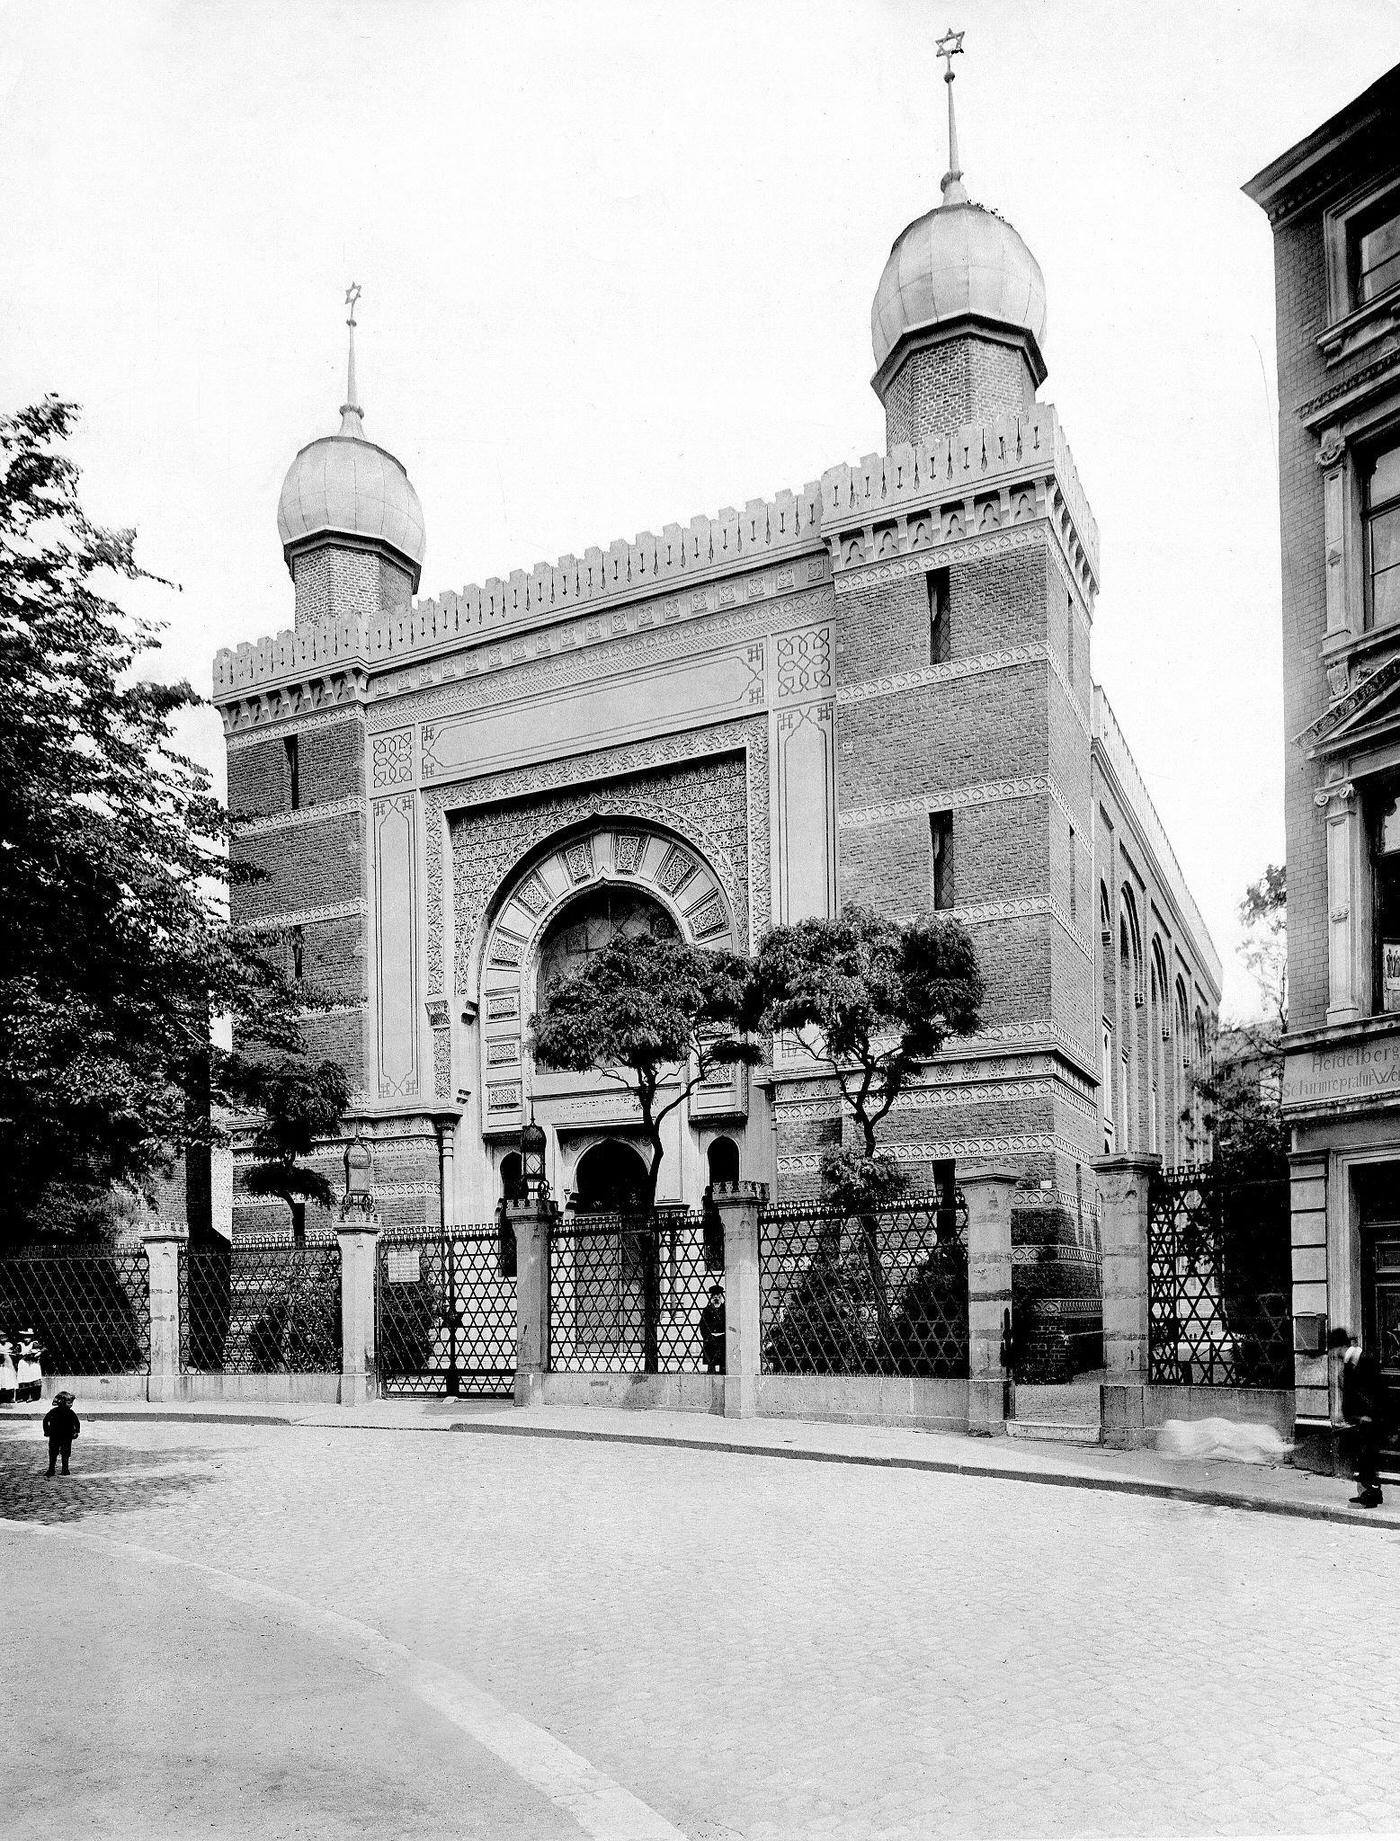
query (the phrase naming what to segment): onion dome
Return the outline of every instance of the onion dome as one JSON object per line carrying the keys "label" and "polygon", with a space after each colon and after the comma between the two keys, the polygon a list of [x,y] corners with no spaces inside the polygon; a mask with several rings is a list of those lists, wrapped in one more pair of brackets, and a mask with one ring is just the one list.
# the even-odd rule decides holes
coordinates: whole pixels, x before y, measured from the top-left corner
{"label": "onion dome", "polygon": [[348,297],[351,308],[347,390],[339,432],[312,441],[297,453],[282,487],[278,509],[278,528],[289,569],[294,555],[321,541],[341,537],[384,546],[411,573],[413,592],[417,590],[425,547],[425,529],[420,501],[402,464],[389,452],[364,437],[362,411],[356,400],[354,349],[354,299]]}
{"label": "onion dome", "polygon": [[1015,229],[996,213],[972,201],[962,183],[953,102],[951,57],[961,51],[961,34],[948,34],[938,47],[948,64],[949,168],[942,181],[942,204],[909,224],[895,241],[880,280],[871,312],[872,344],[878,375],[901,342],[910,335],[937,333],[940,328],[985,329],[1023,343],[1037,385],[1047,373],[1042,353],[1046,327],[1046,293],[1041,267]]}

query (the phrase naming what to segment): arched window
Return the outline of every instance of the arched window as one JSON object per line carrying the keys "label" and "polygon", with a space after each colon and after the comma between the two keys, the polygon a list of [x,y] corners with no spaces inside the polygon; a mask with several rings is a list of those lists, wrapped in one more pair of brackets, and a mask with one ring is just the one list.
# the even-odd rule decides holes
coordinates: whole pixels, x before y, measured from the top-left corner
{"label": "arched window", "polygon": [[737,1144],[729,1136],[718,1136],[710,1143],[707,1153],[709,1181],[712,1186],[716,1184],[735,1185],[739,1180],[739,1153]]}
{"label": "arched window", "polygon": [[537,987],[540,999],[550,987],[577,972],[618,934],[635,937],[648,933],[659,938],[675,937],[677,930],[674,920],[661,903],[641,890],[607,882],[588,890],[561,910],[548,927],[541,942],[538,959]]}
{"label": "arched window", "polygon": [[1194,1150],[1193,1122],[1191,1112],[1194,1097],[1192,1089],[1191,1071],[1192,1061],[1189,1007],[1183,980],[1178,976],[1175,989],[1173,1044],[1173,1076],[1175,1088],[1175,1135],[1177,1148],[1176,1163],[1188,1163],[1193,1160]]}

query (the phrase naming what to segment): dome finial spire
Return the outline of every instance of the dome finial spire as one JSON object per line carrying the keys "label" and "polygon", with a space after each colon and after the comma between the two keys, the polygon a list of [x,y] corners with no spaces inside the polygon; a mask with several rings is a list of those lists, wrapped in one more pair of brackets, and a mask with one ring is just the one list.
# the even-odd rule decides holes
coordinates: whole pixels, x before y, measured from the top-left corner
{"label": "dome finial spire", "polygon": [[936,44],[936,52],[945,62],[945,83],[947,87],[949,164],[941,183],[944,205],[969,203],[968,195],[962,184],[962,172],[960,168],[953,92],[954,74],[952,59],[963,52],[964,31],[954,32],[950,26]]}
{"label": "dome finial spire", "polygon": [[356,323],[355,312],[362,288],[354,282],[346,291],[345,300],[349,313],[347,324],[349,331],[347,370],[346,400],[341,406],[342,423],[339,431],[340,435],[363,438],[362,411],[357,401],[354,336]]}

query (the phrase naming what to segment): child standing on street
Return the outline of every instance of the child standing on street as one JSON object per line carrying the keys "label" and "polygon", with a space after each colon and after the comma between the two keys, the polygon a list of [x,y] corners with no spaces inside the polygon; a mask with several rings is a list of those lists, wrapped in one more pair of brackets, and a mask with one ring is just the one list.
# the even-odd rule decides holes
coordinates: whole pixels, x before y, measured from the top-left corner
{"label": "child standing on street", "polygon": [[0,1405],[14,1404],[17,1385],[17,1376],[12,1345],[6,1335],[0,1335]]}
{"label": "child standing on street", "polygon": [[80,1433],[80,1420],[72,1408],[73,1394],[61,1390],[54,1398],[53,1404],[42,1420],[42,1429],[48,1440],[49,1460],[47,1475],[53,1478],[57,1459],[61,1459],[63,1475],[68,1475],[72,1444]]}

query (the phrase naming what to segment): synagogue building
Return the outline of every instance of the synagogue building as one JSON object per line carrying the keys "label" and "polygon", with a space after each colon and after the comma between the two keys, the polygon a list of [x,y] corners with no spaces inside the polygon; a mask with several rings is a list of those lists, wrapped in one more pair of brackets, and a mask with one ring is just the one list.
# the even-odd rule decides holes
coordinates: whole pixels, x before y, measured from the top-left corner
{"label": "synagogue building", "polygon": [[[637,1187],[640,1136],[631,1103],[609,1079],[537,1070],[527,1041],[540,990],[619,932],[673,931],[701,945],[751,950],[769,926],[864,902],[893,917],[948,909],[970,928],[987,985],[981,1032],[949,1043],[886,1119],[881,1136],[922,1187],[976,1162],[1014,1163],[1028,1189],[1054,1195],[1092,1249],[1095,1159],[1112,1150],[1159,1150],[1170,1164],[1209,1154],[1190,1094],[1219,1003],[1219,959],[1092,664],[1100,537],[1056,410],[1047,400],[1047,304],[1040,266],[1015,229],[965,188],[954,140],[939,204],[899,231],[873,293],[871,382],[885,419],[881,450],[790,490],[456,590],[422,595],[426,519],[403,465],[367,435],[352,364],[338,431],[312,440],[291,462],[277,514],[295,610],[290,628],[216,657],[238,855],[262,874],[234,887],[235,922],[285,937],[291,970],[333,1006],[310,1017],[312,1051],[346,1066],[387,1225],[490,1220],[531,1113],[546,1129],[552,1193],[580,1208],[615,1206]],[[799,1043],[779,1041],[763,1066],[722,1071],[671,1118],[658,1199],[697,1203],[710,1177],[764,1180],[780,1200],[811,1193],[842,1125],[835,1087]],[[282,1226],[281,1205],[238,1193],[234,1232]]]}

